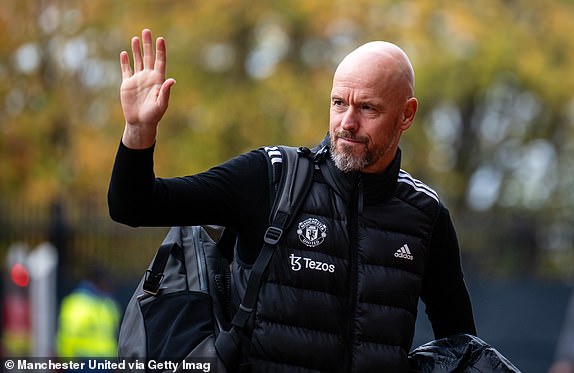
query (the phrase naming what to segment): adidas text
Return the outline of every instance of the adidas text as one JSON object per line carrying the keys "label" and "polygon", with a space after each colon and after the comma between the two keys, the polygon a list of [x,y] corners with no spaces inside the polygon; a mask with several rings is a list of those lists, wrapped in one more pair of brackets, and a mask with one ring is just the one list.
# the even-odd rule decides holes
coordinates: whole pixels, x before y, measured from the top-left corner
{"label": "adidas text", "polygon": [[410,250],[407,244],[404,244],[402,247],[397,250],[394,254],[395,257],[400,258],[411,260],[415,259],[414,258],[410,251]]}
{"label": "adidas text", "polygon": [[326,272],[335,273],[335,265],[313,260],[309,258],[301,257],[291,254],[289,258],[290,258],[291,269],[294,271],[299,271],[302,269],[308,269]]}

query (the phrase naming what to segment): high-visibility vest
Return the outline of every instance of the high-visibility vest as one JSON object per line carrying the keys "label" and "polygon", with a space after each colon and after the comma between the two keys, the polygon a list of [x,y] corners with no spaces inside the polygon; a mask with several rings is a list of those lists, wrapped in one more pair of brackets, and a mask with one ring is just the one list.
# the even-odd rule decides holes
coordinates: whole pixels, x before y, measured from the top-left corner
{"label": "high-visibility vest", "polygon": [[115,357],[117,353],[117,330],[120,318],[118,306],[111,298],[98,295],[87,290],[72,293],[63,299],[61,306],[59,321],[59,329],[57,338],[58,356],[63,357],[73,358],[90,357]]}

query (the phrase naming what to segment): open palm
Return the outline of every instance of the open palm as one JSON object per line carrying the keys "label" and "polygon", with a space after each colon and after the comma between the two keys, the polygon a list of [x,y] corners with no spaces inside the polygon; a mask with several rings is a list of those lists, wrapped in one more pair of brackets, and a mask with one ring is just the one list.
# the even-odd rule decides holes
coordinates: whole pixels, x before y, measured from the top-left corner
{"label": "open palm", "polygon": [[127,126],[137,127],[137,131],[145,131],[155,134],[157,125],[167,109],[170,89],[175,82],[173,79],[165,79],[166,63],[166,53],[165,42],[163,38],[158,38],[156,42],[156,50],[154,55],[151,31],[146,29],[142,31],[143,56],[140,47],[140,40],[136,37],[132,38],[131,46],[134,62],[134,67],[132,72],[127,51],[122,51],[120,55],[120,62],[122,74],[122,82],[120,90],[121,103]]}

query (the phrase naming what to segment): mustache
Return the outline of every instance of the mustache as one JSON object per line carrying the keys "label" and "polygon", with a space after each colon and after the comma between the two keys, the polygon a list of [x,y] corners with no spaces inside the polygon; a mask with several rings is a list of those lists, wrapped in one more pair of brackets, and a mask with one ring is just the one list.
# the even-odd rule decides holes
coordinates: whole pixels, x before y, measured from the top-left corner
{"label": "mustache", "polygon": [[363,136],[358,136],[351,132],[346,130],[336,130],[334,134],[334,138],[337,139],[346,139],[360,142],[366,144],[368,143],[368,138]]}

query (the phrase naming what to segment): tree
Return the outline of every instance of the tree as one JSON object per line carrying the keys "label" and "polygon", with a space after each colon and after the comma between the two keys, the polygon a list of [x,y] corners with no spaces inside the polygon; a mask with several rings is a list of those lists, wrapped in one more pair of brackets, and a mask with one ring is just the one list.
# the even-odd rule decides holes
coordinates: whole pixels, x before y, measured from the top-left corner
{"label": "tree", "polygon": [[[464,225],[459,231],[470,253],[487,251],[500,258],[505,250],[498,250],[493,237],[509,238],[505,231],[531,238],[507,244],[512,247],[529,246],[534,254],[542,247],[559,248],[544,257],[563,258],[572,251],[574,235],[570,226],[574,204],[573,150],[573,82],[574,38],[568,31],[574,10],[571,2],[533,0],[526,4],[514,1],[452,2],[431,1],[359,0],[349,7],[340,2],[327,7],[322,1],[252,1],[248,5],[237,1],[187,2],[128,1],[68,2],[62,0],[14,1],[0,3],[0,85],[2,133],[0,140],[0,171],[2,200],[18,199],[46,204],[60,194],[69,199],[95,199],[104,206],[109,173],[123,124],[117,94],[120,81],[118,51],[129,48],[129,38],[146,26],[166,37],[168,45],[168,75],[176,79],[169,110],[160,127],[157,167],[159,176],[198,172],[250,148],[275,143],[315,145],[327,131],[330,78],[339,58],[364,41],[383,38],[401,45],[411,57],[417,74],[417,96],[421,105],[414,126],[403,140],[405,168],[437,188],[452,211],[462,221],[477,221],[477,214],[483,226]],[[535,262],[556,270],[555,263]],[[509,225],[521,216],[524,223]]]}

